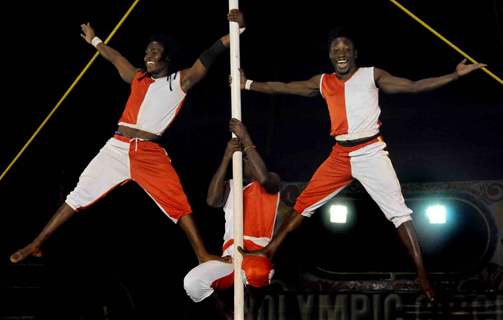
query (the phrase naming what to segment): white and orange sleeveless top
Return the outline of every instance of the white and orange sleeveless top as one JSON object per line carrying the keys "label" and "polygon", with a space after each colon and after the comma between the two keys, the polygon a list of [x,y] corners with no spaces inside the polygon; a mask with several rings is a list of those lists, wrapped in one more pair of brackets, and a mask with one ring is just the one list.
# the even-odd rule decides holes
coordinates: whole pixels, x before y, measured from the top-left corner
{"label": "white and orange sleeveless top", "polygon": [[167,77],[153,79],[145,71],[138,71],[131,83],[131,92],[121,117],[118,124],[152,133],[161,136],[166,129],[174,119],[181,108],[183,104],[186,94],[181,87],[180,72],[173,73]]}
{"label": "white and orange sleeveless top", "polygon": [[323,74],[320,81],[320,91],[327,104],[331,122],[331,130],[330,135],[334,137],[338,140],[353,140],[372,136],[378,134],[380,125],[379,116],[381,111],[378,102],[378,89],[375,84],[373,67],[359,68],[348,80],[343,81],[338,79],[335,74]]}
{"label": "white and orange sleeveless top", "polygon": [[[243,188],[243,237],[245,241],[247,240],[252,242],[260,247],[264,247],[270,242],[273,235],[279,201],[279,192],[274,194],[270,194],[256,181],[254,181]],[[234,234],[233,227],[233,181],[229,180],[230,191],[226,203],[223,208],[225,215],[225,222],[224,245],[223,244],[224,255],[231,254],[233,246],[232,246]]]}

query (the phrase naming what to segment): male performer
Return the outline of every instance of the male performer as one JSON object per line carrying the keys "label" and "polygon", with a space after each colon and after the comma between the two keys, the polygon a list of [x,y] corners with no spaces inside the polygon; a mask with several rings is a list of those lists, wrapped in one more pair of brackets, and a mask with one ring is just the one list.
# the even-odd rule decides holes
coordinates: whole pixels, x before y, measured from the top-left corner
{"label": "male performer", "polygon": [[272,257],[287,234],[299,226],[304,217],[310,217],[316,209],[322,206],[337,194],[354,179],[358,179],[386,216],[398,229],[399,237],[406,247],[416,266],[419,284],[429,299],[434,300],[435,293],[428,280],[423,264],[421,252],[411,220],[411,210],[405,205],[398,180],[379,132],[379,116],[381,111],[378,102],[379,89],[385,93],[418,93],[439,88],[486,65],[476,64],[466,64],[465,60],[458,64],[454,72],[446,75],[414,81],[408,79],[396,77],[381,69],[373,67],[366,68],[358,67],[356,63],[357,53],[353,40],[345,29],[337,29],[332,31],[329,37],[329,57],[334,69],[333,73],[316,75],[306,81],[280,82],[259,82],[246,79],[243,72],[241,79],[242,89],[271,94],[291,94],[309,97],[321,95],[326,101],[331,122],[331,134],[335,141],[331,154],[319,167],[296,202],[293,210],[297,213],[284,221],[275,237],[265,249],[259,251]]}
{"label": "male performer", "polygon": [[[81,24],[82,38],[97,49],[103,57],[113,64],[124,81],[130,84],[131,91],[123,113],[119,120],[117,130],[82,173],[76,186],[40,233],[31,243],[14,253],[10,258],[11,262],[18,263],[30,255],[42,256],[41,246],[59,227],[76,213],[88,207],[119,185],[132,180],[139,184],[152,198],[162,211],[174,222],[179,224],[188,238],[200,262],[222,258],[209,254],[206,250],[191,215],[192,211],[179,179],[164,148],[157,143],[164,132],[172,122],[182,106],[187,92],[204,77],[216,58],[229,47],[230,41],[228,35],[221,37],[210,48],[203,52],[191,67],[177,72],[172,72],[170,66],[173,57],[169,54],[171,50],[169,38],[162,36],[154,36],[147,45],[144,58],[145,70],[138,69],[116,50],[105,44],[96,36],[91,24]],[[244,18],[239,10],[234,9],[229,12],[228,19],[244,27]]]}
{"label": "male performer", "polygon": [[[245,184],[243,192],[243,229],[244,247],[249,250],[255,250],[263,248],[270,240],[273,234],[279,201],[279,194],[281,181],[277,174],[269,171],[257,150],[245,126],[238,119],[231,119],[229,128],[237,137],[230,140],[227,145],[222,161],[210,183],[207,199],[208,206],[218,208],[222,207],[225,213],[225,229],[222,256],[233,256],[233,182],[225,179],[226,173],[234,152],[240,150],[244,151],[244,174]],[[184,286],[187,293],[194,302],[200,302],[212,295],[215,289],[220,290],[229,288],[233,285],[234,277],[233,265],[219,261],[208,261],[197,266],[188,273],[184,280]],[[243,278],[249,290],[251,305],[247,313],[247,317],[254,319],[260,305],[261,291],[253,289],[263,287],[268,285],[273,274],[272,264],[265,255],[252,255],[244,257],[242,264]],[[219,303],[218,299],[215,303]]]}

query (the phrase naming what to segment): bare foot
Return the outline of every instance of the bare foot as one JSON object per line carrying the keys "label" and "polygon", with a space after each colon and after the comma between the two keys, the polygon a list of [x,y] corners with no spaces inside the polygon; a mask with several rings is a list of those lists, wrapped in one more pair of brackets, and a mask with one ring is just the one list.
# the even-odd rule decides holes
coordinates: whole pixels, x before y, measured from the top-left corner
{"label": "bare foot", "polygon": [[13,263],[17,263],[22,261],[28,257],[30,256],[41,257],[42,257],[42,251],[41,251],[39,246],[33,243],[31,243],[19,250],[10,256],[10,261]]}
{"label": "bare foot", "polygon": [[430,302],[435,303],[436,301],[436,294],[434,289],[426,278],[418,278],[417,281],[424,293]]}

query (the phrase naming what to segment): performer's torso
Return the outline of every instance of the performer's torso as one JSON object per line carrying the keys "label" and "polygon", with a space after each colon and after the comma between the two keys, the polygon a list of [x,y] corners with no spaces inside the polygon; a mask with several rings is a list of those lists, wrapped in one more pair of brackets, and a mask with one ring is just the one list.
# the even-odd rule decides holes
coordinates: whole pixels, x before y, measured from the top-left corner
{"label": "performer's torso", "polygon": [[[279,193],[270,194],[256,181],[254,181],[243,188],[243,235],[245,239],[249,240],[262,247],[269,243],[273,235],[279,199]],[[233,189],[232,180],[229,181],[230,189],[226,204],[224,205],[225,219],[224,248],[226,242],[234,238],[233,229]]]}
{"label": "performer's torso", "polygon": [[131,92],[122,115],[118,124],[138,129],[158,135],[162,135],[163,133],[173,120],[181,108],[186,94],[181,87],[180,76],[179,72],[154,80],[144,72],[140,71],[136,73],[134,80],[131,82]]}
{"label": "performer's torso", "polygon": [[378,133],[380,109],[378,102],[378,89],[375,84],[374,77],[374,67],[368,68],[359,68],[347,81],[338,80],[335,74],[323,74],[320,86],[321,93],[327,104],[331,121],[331,136],[348,135],[350,136],[368,132],[368,136]]}

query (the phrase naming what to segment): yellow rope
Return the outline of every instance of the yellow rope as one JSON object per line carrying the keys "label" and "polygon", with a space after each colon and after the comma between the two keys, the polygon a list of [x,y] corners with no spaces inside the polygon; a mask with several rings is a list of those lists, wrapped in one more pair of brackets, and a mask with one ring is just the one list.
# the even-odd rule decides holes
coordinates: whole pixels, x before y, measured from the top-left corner
{"label": "yellow rope", "polygon": [[[68,95],[73,89],[79,81],[99,55],[97,51],[87,64],[76,78],[57,103],[51,111],[42,122],[29,139],[2,173],[0,176],[0,182],[6,174],[35,138],[62,103]],[[132,11],[139,1],[140,0],[135,0],[124,15],[104,42],[106,44],[107,44]]]}
{"label": "yellow rope", "polygon": [[[477,61],[464,52],[459,48],[444,37],[415,15],[395,0],[389,0],[408,15],[411,17],[443,41],[471,62],[474,63],[478,63]],[[481,69],[501,84],[503,85],[503,80],[494,74],[485,67],[482,67]]]}

